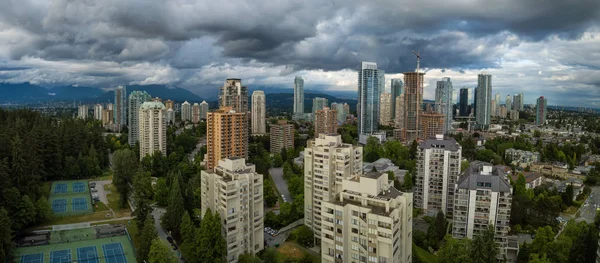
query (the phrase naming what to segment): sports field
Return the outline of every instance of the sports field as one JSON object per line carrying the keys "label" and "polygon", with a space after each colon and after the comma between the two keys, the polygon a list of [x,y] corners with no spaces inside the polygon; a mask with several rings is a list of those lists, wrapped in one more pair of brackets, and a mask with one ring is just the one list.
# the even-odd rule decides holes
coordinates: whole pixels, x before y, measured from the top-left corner
{"label": "sports field", "polygon": [[127,235],[123,235],[101,238],[97,238],[93,228],[87,228],[85,229],[55,231],[50,234],[50,244],[46,245],[17,248],[15,262],[26,263],[69,263],[73,262],[84,263],[136,263],[135,254],[132,244]]}
{"label": "sports field", "polygon": [[52,183],[49,200],[54,214],[58,216],[65,216],[91,213],[93,212],[90,193],[87,180],[76,180],[74,181],[56,181]]}

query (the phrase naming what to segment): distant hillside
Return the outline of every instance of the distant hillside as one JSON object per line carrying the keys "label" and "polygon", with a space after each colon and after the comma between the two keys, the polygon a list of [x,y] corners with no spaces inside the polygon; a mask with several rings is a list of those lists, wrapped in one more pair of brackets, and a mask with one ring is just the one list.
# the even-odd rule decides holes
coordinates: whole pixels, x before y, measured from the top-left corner
{"label": "distant hillside", "polygon": [[[114,91],[107,92],[102,89],[93,87],[73,86],[63,86],[48,88],[26,82],[24,83],[0,83],[0,103],[35,103],[49,101],[73,101],[86,103],[101,102],[112,102],[114,99]],[[128,96],[134,90],[139,90],[148,92],[153,97],[159,97],[165,99],[170,99],[175,101],[182,102],[186,100],[192,102],[201,102],[203,99],[188,90],[175,87],[169,87],[165,85],[131,85],[127,87]]]}
{"label": "distant hillside", "polygon": [[[269,94],[266,94],[266,108],[293,109],[293,93],[273,93]],[[328,103],[329,105],[334,102],[341,103],[345,103],[349,104],[351,112],[355,111],[357,100],[353,99],[343,99],[335,97],[330,95],[315,93],[304,93],[304,100],[305,98],[304,104],[305,112],[309,112],[312,110],[313,100],[315,97],[319,97],[328,99]]]}
{"label": "distant hillside", "polygon": [[[165,100],[169,99],[175,101],[179,102],[188,101],[191,103],[196,102],[200,102],[204,99],[186,89],[175,87],[169,87],[165,85],[130,85],[126,87],[128,95],[134,91],[145,91],[149,93],[152,97],[159,97]],[[114,91],[110,91],[105,93],[96,99],[96,101],[101,102],[111,101],[114,100]]]}

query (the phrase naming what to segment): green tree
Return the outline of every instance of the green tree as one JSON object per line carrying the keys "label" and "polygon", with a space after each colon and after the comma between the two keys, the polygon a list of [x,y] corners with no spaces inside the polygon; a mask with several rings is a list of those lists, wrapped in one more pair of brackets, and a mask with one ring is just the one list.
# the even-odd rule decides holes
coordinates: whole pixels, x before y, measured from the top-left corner
{"label": "green tree", "polygon": [[281,167],[283,163],[283,161],[281,157],[281,155],[277,154],[275,154],[273,158],[272,165],[273,163],[273,167]]}
{"label": "green tree", "polygon": [[162,220],[163,225],[169,230],[174,232],[175,234],[179,234],[179,227],[185,210],[183,196],[182,196],[180,183],[181,177],[176,175],[171,185],[171,189],[169,195],[169,201],[166,213],[163,215]]}
{"label": "green tree", "polygon": [[142,263],[149,259],[148,257],[153,242],[157,237],[157,231],[154,224],[154,220],[152,216],[146,218],[140,233],[139,242],[136,250],[137,254],[136,256],[138,263]]}
{"label": "green tree", "polygon": [[137,170],[138,162],[136,156],[134,152],[128,149],[124,149],[115,151],[112,157],[113,161],[113,183],[117,189],[120,195],[120,207],[125,207],[127,203],[127,199],[131,190],[131,184],[134,176]]}
{"label": "green tree", "polygon": [[241,255],[240,256],[238,259],[238,263],[261,263],[260,259],[254,255],[247,253],[245,253]]}
{"label": "green tree", "polygon": [[447,222],[444,213],[441,211],[437,213],[435,221],[435,230],[437,237],[438,241],[439,240],[443,239],[446,235],[446,230]]}
{"label": "green tree", "polygon": [[583,224],[580,231],[576,238],[570,251],[569,262],[576,263],[594,263],[596,258],[596,253],[598,246],[598,229],[592,224]]}
{"label": "green tree", "polygon": [[20,229],[30,224],[35,222],[36,212],[36,207],[35,207],[28,195],[22,195],[17,207],[12,216],[13,224],[15,227],[15,229]]}
{"label": "green tree", "polygon": [[407,172],[404,177],[404,180],[401,191],[402,190],[406,192],[412,192],[413,186],[413,178],[411,173],[409,172]]}
{"label": "green tree", "polygon": [[376,137],[370,136],[367,140],[367,142],[364,148],[364,161],[369,162],[373,162],[377,160],[381,157],[381,145]]}
{"label": "green tree", "polygon": [[35,205],[36,207],[36,222],[44,222],[48,220],[52,217],[52,211],[50,205],[48,201],[45,197],[41,196],[37,201]]}
{"label": "green tree", "polygon": [[409,159],[414,160],[416,159],[417,155],[418,146],[418,142],[415,140],[411,143],[409,153]]}
{"label": "green tree", "polygon": [[8,213],[5,209],[0,207],[0,262],[7,262],[13,259],[13,255],[14,245],[12,241],[13,236],[11,226],[11,221],[8,215]]}
{"label": "green tree", "polygon": [[307,226],[303,225],[293,230],[292,233],[296,241],[300,244],[306,247],[312,247],[314,242],[314,233]]}
{"label": "green tree", "polygon": [[189,214],[185,212],[184,214],[180,228],[181,229],[182,241],[180,248],[183,255],[187,262],[199,262],[199,257],[198,253],[200,249],[199,248],[199,240],[198,236],[199,236],[198,230],[194,224]]}
{"label": "green tree", "polygon": [[168,204],[169,190],[165,178],[158,178],[155,187],[154,201],[156,201],[159,206],[165,206]]}
{"label": "green tree", "polygon": [[264,263],[277,263],[277,251],[273,248],[265,248],[265,250],[262,257]]}
{"label": "green tree", "polygon": [[547,250],[549,249],[549,245],[554,241],[554,235],[555,235],[551,227],[549,226],[545,226],[547,227],[541,227],[537,229],[535,238],[532,243],[531,252],[536,254],[543,255],[547,255]]}
{"label": "green tree", "polygon": [[487,230],[484,231],[478,235],[475,236],[473,240],[470,253],[471,257],[471,262],[478,263],[497,263],[498,246],[494,239],[494,226],[490,225]]}
{"label": "green tree", "polygon": [[171,251],[167,244],[156,237],[152,242],[148,256],[148,263],[176,263],[177,259]]}
{"label": "green tree", "polygon": [[471,241],[468,239],[455,239],[448,235],[444,239],[444,243],[438,252],[438,262],[451,263],[471,263],[470,253],[470,249]]}
{"label": "green tree", "polygon": [[563,203],[567,206],[571,206],[573,202],[574,194],[573,186],[570,184],[569,184],[566,189],[562,196]]}
{"label": "green tree", "polygon": [[218,213],[213,214],[209,208],[202,219],[200,227],[199,254],[200,262],[210,262],[221,263],[225,262],[226,249],[227,249],[225,240],[221,234],[221,221]]}
{"label": "green tree", "polygon": [[535,254],[531,254],[530,257],[529,263],[553,263],[549,260],[548,260],[545,254],[541,256],[538,256],[540,255],[533,253]]}
{"label": "green tree", "polygon": [[153,209],[150,205],[153,195],[151,183],[151,179],[148,173],[140,171],[135,175],[133,182],[134,188],[134,199],[135,209],[134,213],[135,219],[137,224],[140,229],[144,228],[145,221],[148,216],[152,213]]}

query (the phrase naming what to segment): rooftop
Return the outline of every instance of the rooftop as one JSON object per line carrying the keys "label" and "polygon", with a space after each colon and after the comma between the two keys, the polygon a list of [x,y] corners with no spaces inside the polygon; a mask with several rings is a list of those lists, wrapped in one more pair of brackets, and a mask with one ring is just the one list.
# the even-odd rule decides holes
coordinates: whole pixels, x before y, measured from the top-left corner
{"label": "rooftop", "polygon": [[469,166],[461,175],[457,184],[459,189],[468,189],[472,190],[488,188],[495,192],[511,192],[511,185],[505,180],[504,172],[496,167],[494,167],[489,163],[478,161],[474,161]]}
{"label": "rooftop", "polygon": [[419,147],[423,149],[441,148],[442,149],[452,151],[457,151],[460,149],[460,145],[458,144],[454,138],[448,137],[445,138],[441,137],[434,137],[427,139],[419,144]]}

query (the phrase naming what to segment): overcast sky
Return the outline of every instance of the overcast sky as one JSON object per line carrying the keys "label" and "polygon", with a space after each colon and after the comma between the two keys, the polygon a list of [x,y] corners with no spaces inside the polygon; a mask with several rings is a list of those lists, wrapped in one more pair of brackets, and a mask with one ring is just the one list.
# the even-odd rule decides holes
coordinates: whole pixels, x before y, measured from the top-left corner
{"label": "overcast sky", "polygon": [[332,90],[355,91],[357,79],[356,70],[360,61],[373,61],[386,71],[387,87],[391,77],[402,77],[401,73],[414,70],[416,62],[411,50],[421,51],[421,65],[426,71],[425,99],[433,99],[435,80],[451,76],[456,91],[463,86],[472,87],[476,85],[477,74],[483,71],[493,75],[493,93],[500,93],[503,101],[507,94],[525,92],[525,103],[532,103],[541,95],[547,96],[549,104],[600,107],[600,1],[596,0],[388,0],[310,0],[294,1],[260,0],[248,1],[132,0],[5,0],[0,11],[0,82],[30,82],[46,86],[75,84],[88,86],[109,87],[121,84],[169,84],[189,89],[199,95],[211,95],[226,78],[241,78],[245,85],[292,88],[294,75],[304,76],[306,88],[317,87]]}

